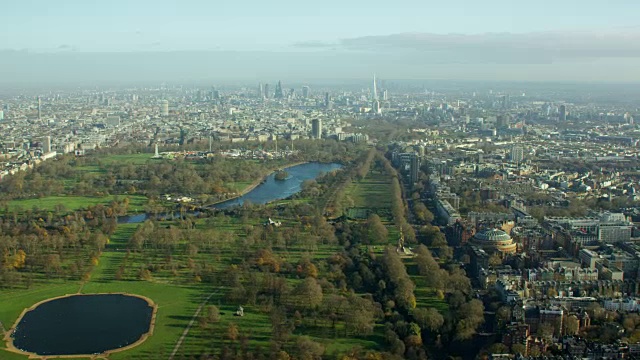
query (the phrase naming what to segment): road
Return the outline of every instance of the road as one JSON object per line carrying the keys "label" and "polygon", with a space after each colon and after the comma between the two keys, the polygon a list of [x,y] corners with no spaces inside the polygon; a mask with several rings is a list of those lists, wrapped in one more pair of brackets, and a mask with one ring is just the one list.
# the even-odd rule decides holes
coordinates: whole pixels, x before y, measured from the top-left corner
{"label": "road", "polygon": [[197,319],[202,309],[208,301],[216,292],[212,292],[200,305],[196,310],[193,316],[176,344],[170,356],[169,355],[169,360],[173,360],[184,340],[188,334],[191,328]]}

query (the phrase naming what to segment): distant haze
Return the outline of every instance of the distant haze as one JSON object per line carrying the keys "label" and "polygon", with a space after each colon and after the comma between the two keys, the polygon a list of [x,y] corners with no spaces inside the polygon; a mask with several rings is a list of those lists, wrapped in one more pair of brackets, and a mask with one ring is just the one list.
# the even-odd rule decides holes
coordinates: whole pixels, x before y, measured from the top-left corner
{"label": "distant haze", "polygon": [[277,80],[302,82],[326,79],[365,79],[376,73],[382,78],[407,79],[435,79],[523,81],[640,82],[639,59],[631,57],[610,58],[564,59],[546,62],[504,61],[497,59],[493,61],[474,62],[472,55],[451,62],[440,60],[437,56],[413,51],[383,52],[353,52],[330,50],[309,52],[185,52],[87,53],[36,53],[7,51],[0,53],[0,76],[5,84],[92,83],[139,82],[230,81],[273,81]]}
{"label": "distant haze", "polygon": [[385,1],[357,0],[348,1],[328,0],[313,2],[290,0],[221,2],[200,0],[152,0],[98,2],[79,0],[56,2],[40,0],[23,0],[4,7],[0,17],[0,77],[5,83],[26,84],[51,83],[216,81],[229,80],[252,81],[308,81],[330,78],[363,79],[375,72],[382,78],[519,81],[640,82],[640,29],[637,16],[640,12],[640,2],[628,0],[597,1],[573,0],[543,0],[524,2],[508,0],[451,0],[444,2],[412,0]]}

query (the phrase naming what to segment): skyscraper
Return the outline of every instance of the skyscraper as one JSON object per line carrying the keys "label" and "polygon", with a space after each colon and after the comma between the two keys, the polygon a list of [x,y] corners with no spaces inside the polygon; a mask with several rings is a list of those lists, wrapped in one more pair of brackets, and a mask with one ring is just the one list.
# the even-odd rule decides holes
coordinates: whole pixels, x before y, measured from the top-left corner
{"label": "skyscraper", "polygon": [[511,149],[510,157],[512,162],[517,163],[521,163],[524,159],[524,151],[523,147],[519,146],[513,146]]}
{"label": "skyscraper", "polygon": [[374,73],[373,82],[373,87],[372,92],[373,90],[372,96],[373,94],[372,108],[372,112],[376,114],[380,114],[381,113],[381,109],[380,102],[378,96],[377,84],[376,80],[376,76]]}
{"label": "skyscraper", "polygon": [[372,99],[373,101],[377,101],[378,100],[377,85],[376,80],[376,76],[374,73],[373,78],[373,84],[372,95]]}
{"label": "skyscraper", "polygon": [[320,139],[322,136],[322,123],[320,119],[313,119],[312,122],[312,137],[316,139]]}
{"label": "skyscraper", "polygon": [[330,108],[331,106],[331,100],[329,92],[325,92],[325,97],[324,104],[326,108]]}
{"label": "skyscraper", "polygon": [[420,169],[420,163],[421,163],[419,154],[415,153],[411,153],[410,164],[410,177],[411,183],[415,184],[419,181]]}
{"label": "skyscraper", "polygon": [[161,116],[165,116],[165,117],[169,115],[169,105],[168,100],[162,100],[161,103]]}
{"label": "skyscraper", "polygon": [[276,84],[275,94],[274,98],[279,99],[285,98],[284,97],[284,93],[283,93],[281,81],[277,81],[279,82]]}
{"label": "skyscraper", "polygon": [[264,84],[264,98],[268,99],[270,97],[270,93],[269,84]]}
{"label": "skyscraper", "polygon": [[260,99],[263,99],[264,97],[264,88],[262,83],[259,83],[258,90],[258,94]]}
{"label": "skyscraper", "polygon": [[309,90],[310,90],[309,86],[303,86],[302,90],[302,94],[303,98],[308,98],[309,96]]}
{"label": "skyscraper", "polygon": [[44,140],[43,149],[44,154],[52,152],[51,151],[51,136],[46,136]]}
{"label": "skyscraper", "polygon": [[566,106],[564,105],[560,105],[559,110],[559,122],[564,122],[567,120],[566,111]]}
{"label": "skyscraper", "polygon": [[37,115],[38,119],[41,119],[41,98],[39,95],[37,99],[38,100],[37,109]]}

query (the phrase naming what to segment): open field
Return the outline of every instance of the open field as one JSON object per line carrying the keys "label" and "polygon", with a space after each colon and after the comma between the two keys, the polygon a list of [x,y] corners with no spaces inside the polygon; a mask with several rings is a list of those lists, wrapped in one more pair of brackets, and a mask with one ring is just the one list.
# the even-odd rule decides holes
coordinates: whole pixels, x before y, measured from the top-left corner
{"label": "open field", "polygon": [[106,165],[115,163],[122,164],[128,164],[139,165],[144,164],[149,161],[155,161],[152,158],[154,154],[152,153],[140,153],[138,154],[114,155],[109,155],[102,157],[98,159],[102,164]]}
{"label": "open field", "polygon": [[368,208],[390,208],[391,206],[390,190],[391,182],[391,178],[386,174],[378,172],[379,169],[374,169],[365,178],[360,181],[353,181],[348,187],[345,195],[350,197],[353,199],[355,207]]}
{"label": "open field", "polygon": [[375,213],[379,215],[384,223],[388,223],[392,221],[391,209],[392,205],[391,200],[391,178],[377,162],[365,178],[359,181],[355,180],[348,185],[345,192],[346,204],[347,202],[346,210],[347,216],[353,219],[366,219],[371,212]]}
{"label": "open field", "polygon": [[54,211],[57,205],[63,205],[66,212],[82,209],[100,204],[107,205],[116,199],[122,200],[126,197],[130,199],[129,208],[129,212],[142,212],[147,201],[146,196],[135,195],[131,196],[115,195],[100,197],[78,196],[54,196],[32,199],[10,200],[7,205],[10,211],[24,211],[36,208],[40,210]]}

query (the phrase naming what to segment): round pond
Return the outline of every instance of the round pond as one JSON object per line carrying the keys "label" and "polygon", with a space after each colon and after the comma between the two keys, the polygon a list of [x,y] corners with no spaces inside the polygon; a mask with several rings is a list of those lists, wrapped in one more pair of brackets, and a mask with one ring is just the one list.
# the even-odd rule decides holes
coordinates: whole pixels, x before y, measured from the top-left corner
{"label": "round pond", "polygon": [[98,354],[130,345],[138,341],[150,331],[154,310],[153,304],[141,297],[119,294],[96,294],[94,295],[75,295],[53,299],[40,304],[25,313],[18,323],[13,334],[13,346],[21,351],[42,355],[65,355]]}

